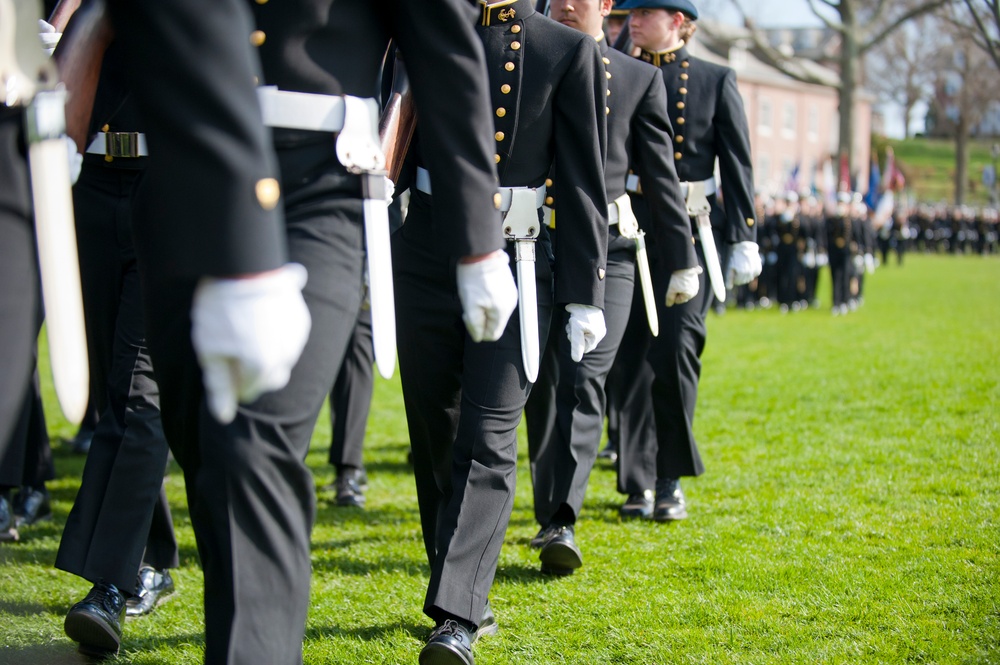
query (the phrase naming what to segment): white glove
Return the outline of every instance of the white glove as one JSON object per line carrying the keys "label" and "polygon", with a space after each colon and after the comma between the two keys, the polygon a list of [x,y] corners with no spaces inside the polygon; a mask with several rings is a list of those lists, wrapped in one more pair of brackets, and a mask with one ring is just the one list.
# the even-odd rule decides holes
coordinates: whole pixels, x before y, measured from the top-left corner
{"label": "white glove", "polygon": [[502,250],[496,250],[485,259],[471,263],[459,263],[457,267],[456,280],[463,311],[463,319],[472,341],[495,341],[500,338],[512,313],[517,306],[518,292],[509,264],[508,255]]}
{"label": "white glove", "polygon": [[694,298],[698,293],[700,289],[700,284],[697,276],[702,273],[702,269],[699,265],[691,268],[677,270],[672,273],[666,296],[666,306],[670,307],[676,304],[682,304],[687,302]]}
{"label": "white glove", "polygon": [[307,279],[306,269],[298,264],[287,264],[278,270],[255,277],[240,279],[203,278],[196,287],[192,307],[192,342],[201,366],[209,409],[218,421],[226,425],[234,419],[238,402],[251,402],[263,393],[284,387],[306,343],[311,325],[310,315],[301,293]]}
{"label": "white glove", "polygon": [[64,139],[67,146],[70,181],[70,185],[75,185],[80,175],[83,161],[83,157],[79,152],[74,140],[65,135]]}
{"label": "white glove", "polygon": [[743,241],[734,244],[731,249],[731,255],[726,276],[726,284],[727,288],[740,285],[747,284],[761,274],[762,264],[757,243],[749,241]]}
{"label": "white glove", "polygon": [[864,263],[866,272],[870,274],[874,273],[876,269],[875,258],[871,253],[866,253],[864,256]]}
{"label": "white glove", "polygon": [[56,32],[55,27],[44,20],[39,19],[39,36],[42,42],[43,47],[47,55],[51,57],[63,33]]}
{"label": "white glove", "polygon": [[567,304],[566,309],[570,316],[566,326],[566,330],[570,344],[571,356],[574,362],[580,362],[585,354],[595,349],[607,333],[603,311],[598,307],[580,304]]}

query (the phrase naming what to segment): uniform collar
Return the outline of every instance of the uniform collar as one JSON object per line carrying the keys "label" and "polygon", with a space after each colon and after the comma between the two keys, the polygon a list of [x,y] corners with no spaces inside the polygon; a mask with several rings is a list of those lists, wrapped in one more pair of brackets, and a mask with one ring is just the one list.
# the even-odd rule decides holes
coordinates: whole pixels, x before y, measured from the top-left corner
{"label": "uniform collar", "polygon": [[671,63],[677,60],[683,60],[688,58],[686,44],[682,41],[676,46],[670,49],[655,52],[651,51],[641,50],[637,57],[646,62],[658,67]]}
{"label": "uniform collar", "polygon": [[603,32],[600,37],[596,38],[602,56],[607,56],[608,51],[611,50],[606,36]]}
{"label": "uniform collar", "polygon": [[530,0],[495,0],[491,1],[479,0],[481,12],[480,17],[480,26],[499,26],[508,25],[517,20],[522,20],[535,12],[534,3]]}

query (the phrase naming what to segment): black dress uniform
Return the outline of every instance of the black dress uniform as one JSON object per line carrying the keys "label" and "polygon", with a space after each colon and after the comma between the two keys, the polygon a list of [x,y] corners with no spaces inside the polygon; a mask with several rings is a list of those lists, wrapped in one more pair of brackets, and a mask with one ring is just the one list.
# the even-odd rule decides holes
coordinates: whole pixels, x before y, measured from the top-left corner
{"label": "black dress uniform", "polygon": [[[633,291],[642,292],[636,281],[636,247],[634,239],[622,236],[618,225],[611,223],[609,229],[605,308],[607,334],[597,347],[578,363],[572,360],[567,337],[563,333],[566,315],[556,310],[547,353],[557,359],[554,380],[543,386],[534,386],[527,411],[536,519],[543,528],[553,524],[573,524],[580,511],[601,437],[606,403],[604,385],[621,343],[633,304]],[[603,36],[599,43],[608,81],[607,114],[608,150],[604,181],[613,222],[618,220],[615,200],[626,195],[626,183],[633,170],[638,174],[646,199],[653,270],[668,279],[673,271],[698,265],[690,239],[690,226],[672,158],[673,132],[666,110],[666,93],[659,70],[610,48]],[[559,198],[553,202],[557,230],[566,220]],[[638,303],[640,324],[649,328],[641,296]],[[547,432],[533,426],[534,419],[551,425]],[[557,252],[563,238],[560,234],[556,239]]]}
{"label": "black dress uniform", "polygon": [[[25,400],[30,392],[30,383],[34,362],[34,348],[40,324],[41,299],[31,207],[24,129],[24,108],[14,94],[9,100],[5,89],[0,95],[0,484],[21,485],[24,462],[24,437],[13,437],[25,409]],[[16,537],[9,487],[0,490],[0,540]],[[23,3],[18,11],[26,10],[29,5]],[[2,48],[13,48],[13,44],[3,43]]]}
{"label": "black dress uniform", "polygon": [[[516,429],[531,386],[522,366],[518,310],[498,341],[473,343],[463,325],[456,291],[455,262],[440,245],[442,235],[434,231],[450,213],[448,194],[438,189],[440,180],[434,180],[432,192],[413,189],[406,223],[393,239],[400,369],[411,442],[424,541],[432,573],[423,611],[440,624],[453,617],[473,626],[480,624],[513,504],[517,453]],[[479,35],[485,46],[494,121],[492,136],[500,187],[543,187],[555,163],[550,197],[559,200],[566,231],[550,265],[551,250],[543,229],[535,265],[540,339],[545,342],[549,309],[570,303],[603,306],[607,228],[603,168],[606,142],[603,107],[606,96],[604,72],[595,40],[536,13],[532,0],[508,0],[480,6]],[[426,160],[433,154],[420,126],[420,158]],[[497,234],[501,230],[500,217],[493,217]]]}
{"label": "black dress uniform", "polygon": [[18,421],[34,363],[33,348],[37,331],[37,315],[40,305],[39,283],[23,132],[23,108],[0,105],[0,458],[4,457],[4,450]]}
{"label": "black dress uniform", "polygon": [[846,314],[850,297],[851,274],[853,269],[852,256],[853,232],[854,221],[850,214],[846,203],[839,203],[837,209],[826,217],[826,228],[832,291],[833,314]]}
{"label": "black dress uniform", "polygon": [[[256,433],[268,427],[242,418],[227,429],[216,422],[206,410],[201,372],[191,341],[191,308],[196,281],[205,276],[233,276],[279,269],[288,259],[281,211],[272,193],[278,168],[253,85],[261,70],[247,35],[252,31],[251,14],[243,0],[224,0],[207,4],[191,0],[173,2],[114,0],[108,4],[118,40],[125,51],[129,82],[146,126],[150,160],[134,202],[134,240],[143,291],[149,347],[161,393],[162,424],[170,446],[184,470],[189,507],[205,576],[206,662],[293,663],[301,661],[301,634],[308,593],[308,537],[282,527],[309,519],[286,493],[272,491],[293,483],[294,453],[272,450]],[[289,553],[304,547],[304,558]]]}
{"label": "black dress uniform", "polygon": [[73,190],[85,317],[87,325],[92,393],[101,413],[84,469],[81,485],[63,531],[55,567],[92,581],[112,584],[125,594],[137,594],[137,575],[142,561],[159,570],[178,566],[177,545],[162,482],[169,452],[160,417],[159,394],[146,341],[143,304],[137,262],[132,237],[132,195],[141,183],[148,156],[139,141],[145,141],[144,127],[124,79],[124,55],[119,44],[113,43],[105,54],[92,117],[81,174]]}
{"label": "black dress uniform", "polygon": [[[752,170],[747,122],[733,70],[690,56],[686,45],[670,52],[640,52],[639,58],[660,68],[667,90],[667,106],[675,133],[673,154],[680,183],[712,180],[717,159],[721,173],[721,188],[724,192],[723,206],[719,206],[715,194],[708,195],[716,246],[722,250],[722,266],[726,265],[725,246],[756,239]],[[699,294],[689,302],[668,308],[664,304],[665,283],[660,284],[657,296],[661,334],[652,341],[649,360],[655,374],[652,387],[652,409],[655,416],[657,437],[656,477],[661,480],[701,474],[704,469],[693,433],[693,423],[701,365],[700,358],[706,339],[705,318],[713,298],[704,261],[704,250],[699,240],[695,245],[702,269]],[[653,443],[648,441],[623,441],[622,446],[634,446],[633,460],[644,458],[643,447]],[[642,220],[642,201],[636,201],[635,207]],[[629,349],[642,347],[629,344]]]}
{"label": "black dress uniform", "polygon": [[[230,141],[204,125],[171,146],[150,139],[151,160],[146,185],[158,183],[160,209],[137,239],[140,257],[162,269],[143,271],[150,287],[149,338],[161,391],[164,424],[175,455],[185,471],[192,520],[206,577],[206,661],[236,663],[299,663],[309,596],[310,559],[309,538],[316,507],[312,479],[304,459],[318,412],[334,380],[360,308],[364,263],[361,181],[337,161],[333,133],[291,129],[272,132],[282,175],[286,224],[280,228],[275,185],[256,186],[277,171],[267,148],[256,139],[265,136],[251,80],[303,93],[373,97],[378,89],[377,75],[390,37],[409,55],[408,68],[434,175],[444,196],[442,225],[457,255],[493,250],[500,245],[498,225],[476,226],[490,216],[494,178],[488,135],[473,132],[474,121],[488,114],[481,51],[471,26],[472,10],[457,0],[436,5],[433,14],[410,2],[354,0],[306,0],[290,3],[213,3],[181,31],[208,50],[203,56],[173,49],[156,57],[198,61],[198,71],[183,80],[170,77],[143,101],[160,100],[162,109],[145,103],[140,110],[150,127],[169,116],[188,123],[194,114],[174,105],[175,83],[208,96],[221,124],[247,141]],[[189,311],[198,274],[228,275],[276,268],[282,264],[286,255],[308,268],[309,282],[303,293],[312,318],[310,337],[286,387],[241,407],[233,423],[224,426],[207,416],[190,336]],[[211,191],[218,186],[235,192],[233,210],[213,206],[201,212],[234,221],[246,213],[247,225],[212,225],[228,235],[208,233],[205,242],[194,241],[187,225],[166,226],[163,214],[190,220],[190,194],[223,204]],[[222,157],[206,160],[204,181],[165,202],[162,198],[176,182],[154,169],[175,159],[191,159],[186,149],[203,137],[223,151]],[[220,38],[258,46],[263,72],[256,70],[249,52],[232,71],[213,53]],[[170,251],[181,241],[193,246],[182,265]],[[247,19],[247,4],[254,8],[256,26]],[[227,183],[213,172],[221,169],[235,182]],[[136,3],[121,3],[121,18]],[[243,54],[234,46],[224,53]]]}

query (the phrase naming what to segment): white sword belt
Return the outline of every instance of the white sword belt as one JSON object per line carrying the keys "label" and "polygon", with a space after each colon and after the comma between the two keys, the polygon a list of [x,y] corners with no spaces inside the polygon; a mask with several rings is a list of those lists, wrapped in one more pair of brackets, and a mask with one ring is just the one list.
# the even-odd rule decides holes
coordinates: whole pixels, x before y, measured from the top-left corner
{"label": "white sword belt", "polygon": [[[643,194],[638,175],[634,174],[627,175],[626,186],[627,191],[639,194]],[[717,193],[717,180],[713,177],[704,181],[705,187],[705,192],[706,196]],[[689,187],[689,182],[680,182],[682,196],[686,201]]]}
{"label": "white sword belt", "polygon": [[[500,205],[498,209],[503,213],[509,212],[514,190],[521,189],[534,189],[536,200],[536,209],[542,207],[544,203],[547,188],[543,185],[537,188],[523,187],[499,187],[498,191],[500,195]],[[416,174],[416,187],[418,191],[428,195],[432,195],[432,191],[430,174],[428,170],[422,167],[417,167]]]}
{"label": "white sword belt", "polygon": [[372,173],[384,171],[384,158],[378,141],[377,128],[377,104],[374,99],[280,90],[275,86],[261,86],[256,89],[264,123],[269,127],[333,133],[338,134],[336,142],[337,156],[341,163],[353,173]]}
{"label": "white sword belt", "polygon": [[94,154],[115,158],[133,158],[149,156],[145,136],[142,132],[99,132],[94,139],[87,147],[85,153]]}
{"label": "white sword belt", "polygon": [[273,86],[257,87],[257,95],[261,108],[264,124],[271,127],[335,133],[341,131],[344,126],[346,105],[342,96],[297,92],[280,90]]}

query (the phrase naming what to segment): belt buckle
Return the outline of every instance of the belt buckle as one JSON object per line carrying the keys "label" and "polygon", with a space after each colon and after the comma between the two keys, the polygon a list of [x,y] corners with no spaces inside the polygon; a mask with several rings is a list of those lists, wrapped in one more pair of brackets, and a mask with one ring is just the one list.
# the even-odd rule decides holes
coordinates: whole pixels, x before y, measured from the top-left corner
{"label": "belt buckle", "polygon": [[106,156],[125,158],[135,158],[140,156],[139,145],[139,132],[109,132],[105,134],[106,147]]}

